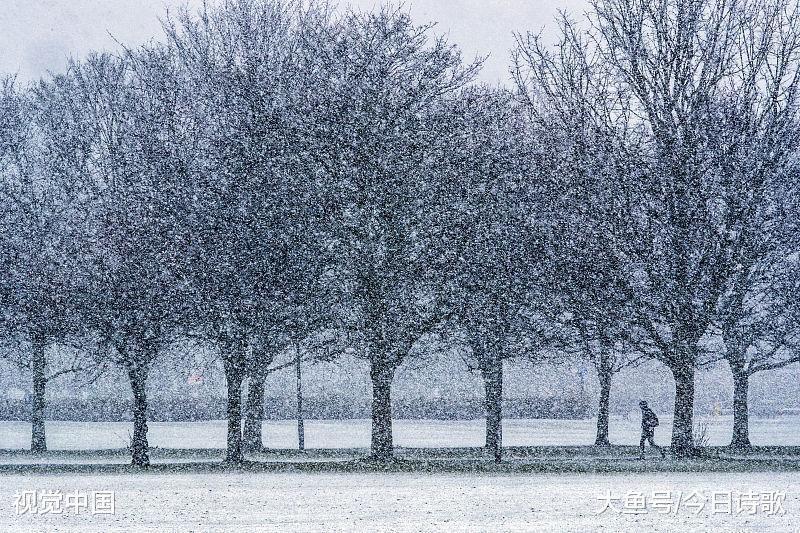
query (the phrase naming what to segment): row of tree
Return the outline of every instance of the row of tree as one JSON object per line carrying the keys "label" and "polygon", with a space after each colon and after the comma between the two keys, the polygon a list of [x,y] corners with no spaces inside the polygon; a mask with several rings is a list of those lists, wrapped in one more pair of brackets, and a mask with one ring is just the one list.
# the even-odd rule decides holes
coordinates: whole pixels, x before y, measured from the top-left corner
{"label": "row of tree", "polygon": [[[506,358],[584,357],[594,362],[601,386],[597,444],[608,444],[608,398],[614,373],[648,358],[662,361],[673,373],[676,389],[672,447],[678,456],[691,454],[695,370],[725,358],[735,376],[735,445],[747,446],[747,385],[750,374],[796,362],[798,265],[796,164],[800,20],[789,0],[595,0],[588,19],[577,23],[564,16],[558,46],[546,47],[537,35],[519,36],[512,69],[514,89],[476,85],[481,60],[464,63],[457,48],[393,7],[364,14],[293,0],[224,0],[217,6],[164,19],[165,41],[71,62],[67,70],[21,89],[8,77],[0,95],[0,300],[8,357],[30,369],[34,383],[33,449],[44,449],[44,404],[46,383],[65,372],[120,365],[129,377],[134,403],[133,463],[148,465],[146,385],[152,362],[176,343],[199,342],[214,347],[224,364],[227,385],[228,461],[243,460],[241,389],[248,382],[248,443],[259,446],[264,379],[283,365],[275,356],[292,347],[311,359],[330,359],[346,350],[368,361],[372,383],[372,456],[383,462],[392,457],[391,385],[396,370],[409,356],[458,346],[486,384],[486,446],[500,461],[503,369]],[[61,369],[48,364],[48,349],[69,344],[83,355]]]}

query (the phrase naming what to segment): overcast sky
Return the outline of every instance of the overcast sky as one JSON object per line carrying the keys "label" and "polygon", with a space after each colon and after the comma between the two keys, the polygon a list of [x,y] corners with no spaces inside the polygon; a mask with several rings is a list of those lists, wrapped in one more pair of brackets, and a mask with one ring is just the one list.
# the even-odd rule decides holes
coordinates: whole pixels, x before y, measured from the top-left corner
{"label": "overcast sky", "polygon": [[[17,73],[22,80],[31,80],[51,70],[61,70],[69,56],[80,57],[90,50],[109,50],[115,47],[113,37],[127,45],[136,45],[161,35],[158,18],[168,9],[182,5],[186,0],[0,0],[0,73]],[[451,41],[459,45],[467,56],[490,54],[482,75],[483,80],[492,83],[506,79],[514,32],[549,30],[553,27],[553,19],[560,8],[578,14],[585,10],[586,0],[418,0],[406,3],[417,23],[436,21],[440,24],[437,31],[449,34]],[[382,0],[353,0],[350,4],[363,9],[370,9]],[[200,5],[203,0],[189,0],[189,5]]]}

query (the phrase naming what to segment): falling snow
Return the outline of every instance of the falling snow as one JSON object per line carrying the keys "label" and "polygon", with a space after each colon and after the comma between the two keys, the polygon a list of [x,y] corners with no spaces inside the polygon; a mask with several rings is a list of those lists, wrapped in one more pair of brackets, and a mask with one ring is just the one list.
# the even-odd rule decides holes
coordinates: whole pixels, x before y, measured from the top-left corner
{"label": "falling snow", "polygon": [[[144,44],[126,39],[75,54],[62,66],[30,76],[31,57],[0,78],[0,473],[0,530],[548,530],[786,530],[800,507],[793,473],[799,470],[800,192],[797,179],[800,132],[800,5],[793,0],[591,0],[550,20],[546,33],[535,27],[503,27],[508,75],[497,82],[498,57],[453,38],[413,7],[383,3],[352,8],[302,0],[216,0],[162,12],[160,32]],[[497,1],[483,7],[505,22],[517,8]],[[125,20],[121,9],[108,11],[112,27]],[[662,506],[666,494],[679,497],[673,513]],[[443,24],[469,17],[447,10]],[[39,60],[51,63],[52,50],[43,47]],[[737,506],[715,507],[726,494]],[[576,6],[551,0],[547,10]],[[0,19],[3,30],[16,25],[13,17]]]}

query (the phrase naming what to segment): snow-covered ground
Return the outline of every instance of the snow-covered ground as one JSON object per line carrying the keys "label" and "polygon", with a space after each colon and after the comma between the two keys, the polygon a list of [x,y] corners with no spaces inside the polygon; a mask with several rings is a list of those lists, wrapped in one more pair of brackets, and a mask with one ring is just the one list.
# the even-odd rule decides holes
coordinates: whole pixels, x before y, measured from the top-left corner
{"label": "snow-covered ground", "polygon": [[[796,474],[691,474],[575,475],[571,474],[515,476],[495,475],[205,473],[201,474],[144,474],[4,476],[0,489],[0,531],[98,532],[127,531],[538,531],[569,532],[614,531],[796,531],[800,509],[800,480]],[[613,502],[614,509],[598,514],[608,493],[625,501],[632,494],[642,493],[648,501],[653,491],[668,491],[673,502],[697,493],[695,501],[714,498],[713,494],[733,493],[735,502],[740,494],[777,491],[786,491],[782,517],[758,511],[755,515],[739,514],[736,507],[713,510],[709,502],[699,510],[679,504],[676,512],[661,513],[651,508],[643,514],[622,514],[620,502]],[[15,492],[27,490],[60,490],[64,493],[99,491],[115,491],[115,515],[93,516],[89,513],[53,515],[18,515],[14,503]]]}
{"label": "snow-covered ground", "polygon": [[[796,472],[700,473],[673,472],[612,474],[386,473],[273,472],[251,471],[161,471],[146,472],[28,473],[3,475],[0,485],[0,532],[33,531],[64,532],[165,531],[555,531],[562,532],[619,531],[796,531],[800,518],[800,479]],[[401,420],[394,423],[397,445],[412,447],[480,446],[483,434],[483,421],[429,421]],[[504,439],[508,445],[579,445],[593,442],[594,421],[507,420]],[[94,516],[88,511],[59,514],[18,513],[15,496],[28,491],[90,494],[94,491],[114,491],[115,514]],[[128,438],[129,424],[51,422],[47,425],[50,449],[87,450],[124,447]],[[150,427],[150,444],[170,448],[223,448],[226,426],[220,421],[190,423],[153,423]],[[318,448],[368,447],[369,420],[349,421],[307,421],[307,445]],[[800,417],[753,420],[753,439],[756,444],[800,445]],[[91,452],[85,454],[36,458],[10,455],[0,462],[128,463],[128,455]],[[290,448],[296,446],[296,429],[292,421],[269,421],[263,426],[268,446]],[[30,429],[27,423],[0,422],[0,449],[27,448]],[[737,506],[743,495],[769,495],[783,493],[775,516],[760,505],[754,514]],[[620,444],[638,443],[638,420],[613,419],[611,439]],[[725,444],[729,438],[731,419],[722,417],[707,420],[712,444]],[[623,513],[624,506],[640,497],[646,498],[642,514]],[[659,492],[668,494],[671,504],[668,510],[654,508],[652,497]],[[669,439],[670,419],[663,416],[657,439],[665,444]],[[712,501],[731,494],[731,508],[713,508]],[[599,514],[607,496],[613,497],[612,509]],[[214,454],[186,459],[220,461]],[[702,509],[686,504],[690,502],[703,502]]]}
{"label": "snow-covered ground", "polygon": [[[395,420],[394,425],[395,445],[405,447],[469,447],[482,445],[484,437],[484,421]],[[504,421],[504,444],[510,446],[556,445],[572,446],[593,444],[594,440],[595,420],[525,420],[513,419]],[[130,423],[82,422],[49,421],[47,425],[48,448],[55,450],[88,450],[126,447],[129,441]],[[224,420],[223,421],[149,423],[149,441],[152,446],[171,448],[225,448],[226,426]],[[306,425],[306,446],[310,448],[351,448],[368,447],[370,439],[370,420],[307,420]],[[751,439],[754,445],[800,445],[800,417],[786,417],[751,420]],[[294,448],[298,445],[295,421],[266,421],[263,428],[265,445],[274,448]],[[30,423],[0,421],[0,449],[24,449],[30,446]],[[610,438],[616,444],[638,444],[640,428],[638,418],[613,418],[610,427]],[[708,424],[709,445],[724,445],[730,442],[732,417],[709,417],[700,420]],[[656,432],[656,442],[668,445],[671,429],[671,417],[661,416],[661,425]]]}

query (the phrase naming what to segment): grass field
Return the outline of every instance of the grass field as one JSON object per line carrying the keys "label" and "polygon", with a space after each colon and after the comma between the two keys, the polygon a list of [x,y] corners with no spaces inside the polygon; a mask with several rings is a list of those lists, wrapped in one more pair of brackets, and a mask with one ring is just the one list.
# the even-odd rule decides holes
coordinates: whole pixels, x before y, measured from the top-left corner
{"label": "grass field", "polygon": [[[482,445],[484,437],[484,420],[394,420],[394,444],[403,447],[437,448],[450,447],[477,447]],[[504,421],[503,430],[504,444],[508,446],[580,446],[594,443],[595,420],[508,419]],[[51,449],[66,450],[110,449],[124,447],[129,443],[130,422],[71,422],[47,421],[48,444]],[[170,448],[225,448],[227,424],[223,421],[204,421],[200,422],[149,422],[149,441],[152,446]],[[370,420],[306,420],[306,448],[364,448],[370,445]],[[755,446],[800,446],[800,417],[783,417],[751,420],[751,440]],[[270,448],[297,448],[297,432],[294,420],[265,421],[263,426],[264,444]],[[0,421],[0,449],[24,449],[30,446],[30,424],[26,422]],[[613,417],[610,426],[611,443],[623,445],[637,445],[639,440],[640,424],[638,417]],[[697,419],[707,425],[710,445],[723,446],[730,442],[732,423],[730,415]],[[660,415],[661,424],[656,431],[656,441],[663,445],[670,443],[671,416]]]}
{"label": "grass field", "polygon": [[[222,464],[225,429],[222,422],[151,424],[152,467],[145,471],[131,468],[125,446],[129,424],[48,423],[51,451],[37,455],[25,450],[30,430],[25,423],[0,422],[0,532],[29,531],[68,532],[157,531],[574,531],[793,531],[800,516],[800,436],[797,418],[758,420],[753,424],[755,449],[743,454],[726,448],[729,419],[721,418],[709,421],[711,444],[701,458],[689,460],[663,459],[651,452],[646,461],[638,460],[636,420],[612,420],[612,447],[591,447],[594,421],[512,420],[504,425],[506,446],[503,464],[497,465],[481,450],[482,421],[396,421],[397,461],[387,466],[367,462],[369,431],[368,421],[308,421],[309,450],[295,451],[294,426],[289,422],[265,422],[265,442],[272,447],[249,457],[241,467]],[[15,499],[23,491],[73,492],[114,491],[115,514],[95,517],[87,513],[19,514]],[[783,494],[779,513],[735,508],[722,513],[711,504],[718,495],[730,494],[732,502],[778,492]],[[667,513],[653,507],[654,496],[667,493],[679,504]],[[670,434],[668,418],[657,433],[657,440],[666,445]],[[647,505],[631,509],[629,503],[640,496]],[[615,498],[610,509],[600,512],[607,497]],[[705,503],[701,509],[686,503],[691,498]]]}

